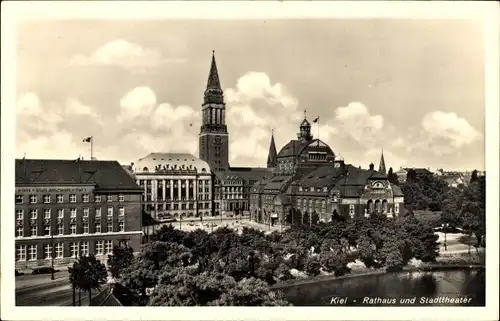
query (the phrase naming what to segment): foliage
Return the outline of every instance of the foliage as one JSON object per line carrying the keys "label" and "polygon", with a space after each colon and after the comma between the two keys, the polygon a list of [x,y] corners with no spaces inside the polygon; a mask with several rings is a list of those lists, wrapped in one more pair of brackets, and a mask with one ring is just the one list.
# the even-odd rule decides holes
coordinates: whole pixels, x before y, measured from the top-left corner
{"label": "foliage", "polygon": [[111,255],[108,255],[108,259],[107,262],[109,271],[114,278],[118,278],[121,274],[123,270],[124,270],[131,265],[134,257],[132,248],[128,246],[124,247],[116,246],[113,247],[113,251]]}
{"label": "foliage", "polygon": [[161,275],[157,287],[152,294],[148,305],[151,306],[280,306],[287,305],[287,301],[283,298],[281,294],[270,291],[268,285],[263,281],[253,278],[247,278],[237,281],[232,277],[226,274],[217,272],[209,272],[197,273],[195,269],[191,268],[177,268],[167,270]]}
{"label": "foliage", "polygon": [[398,185],[399,185],[398,177],[397,174],[394,173],[392,167],[390,167],[387,175],[388,181],[393,184]]}
{"label": "foliage", "polygon": [[417,176],[415,170],[410,169],[407,174],[407,182],[401,186],[404,195],[405,203],[405,207],[408,211],[421,210],[441,211],[444,199],[444,198],[449,188],[446,182],[437,177],[424,175]]}
{"label": "foliage", "polygon": [[82,256],[74,263],[72,267],[68,267],[70,284],[75,288],[89,293],[89,301],[92,297],[92,290],[99,290],[102,285],[106,283],[107,279],[107,275],[106,266],[102,263],[93,255],[89,255],[87,256]]}

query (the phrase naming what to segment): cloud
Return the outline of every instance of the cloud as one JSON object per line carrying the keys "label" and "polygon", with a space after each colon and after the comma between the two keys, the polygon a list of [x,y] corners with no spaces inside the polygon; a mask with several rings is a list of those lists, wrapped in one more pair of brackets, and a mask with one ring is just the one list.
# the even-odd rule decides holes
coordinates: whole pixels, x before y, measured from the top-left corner
{"label": "cloud", "polygon": [[169,58],[163,57],[159,51],[153,49],[145,48],[137,44],[131,43],[122,39],[111,41],[98,48],[93,52],[88,55],[76,55],[70,60],[70,64],[77,66],[117,66],[131,71],[140,72],[150,71],[160,65],[174,63],[185,63],[184,59],[178,58]]}
{"label": "cloud", "polygon": [[295,137],[298,130],[298,126],[303,116],[303,112],[298,110],[298,100],[292,95],[284,84],[277,82],[273,83],[267,74],[260,72],[248,72],[238,79],[235,88],[229,88],[225,90],[225,94],[227,106],[226,113],[226,120],[230,137],[230,145],[229,150],[231,166],[266,166],[271,134],[273,128],[278,152],[283,145]]}
{"label": "cloud", "polygon": [[120,113],[118,117],[118,121],[123,122],[132,120],[136,120],[140,117],[149,117],[156,105],[156,95],[151,88],[144,86],[140,86],[142,87],[137,87],[126,93],[120,101]]}
{"label": "cloud", "polygon": [[468,145],[482,138],[482,134],[476,130],[463,118],[458,117],[457,113],[448,113],[440,111],[433,111],[425,115],[421,122],[422,129],[428,136],[430,140],[433,140],[439,144],[451,144],[452,147],[459,148],[465,145]]}
{"label": "cloud", "polygon": [[22,157],[26,152],[26,156],[30,158],[77,158],[79,154],[84,152],[80,146],[82,138],[88,136],[97,131],[96,127],[101,129],[103,124],[96,110],[74,98],[69,98],[63,104],[51,103],[44,104],[35,92],[23,93],[18,100],[16,111],[16,157]]}

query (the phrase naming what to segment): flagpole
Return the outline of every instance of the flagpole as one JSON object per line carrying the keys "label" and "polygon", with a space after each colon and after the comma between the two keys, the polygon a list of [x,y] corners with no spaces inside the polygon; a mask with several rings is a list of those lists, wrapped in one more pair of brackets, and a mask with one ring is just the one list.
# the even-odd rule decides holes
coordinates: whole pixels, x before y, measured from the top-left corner
{"label": "flagpole", "polygon": [[90,160],[93,160],[93,136],[90,136],[91,153],[91,157]]}

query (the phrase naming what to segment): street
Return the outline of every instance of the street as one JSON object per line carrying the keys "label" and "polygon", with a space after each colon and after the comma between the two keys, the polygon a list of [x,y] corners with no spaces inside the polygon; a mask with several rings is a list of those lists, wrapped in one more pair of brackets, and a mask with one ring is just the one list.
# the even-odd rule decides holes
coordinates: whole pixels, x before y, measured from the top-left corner
{"label": "street", "polygon": [[[69,282],[67,269],[60,272],[55,273],[55,280],[50,280],[50,274],[34,275],[29,274],[16,277],[16,306],[72,306],[72,290]],[[82,306],[88,305],[88,293],[82,293]],[[75,296],[78,303],[78,291]],[[96,292],[93,296],[97,295],[97,290]]]}

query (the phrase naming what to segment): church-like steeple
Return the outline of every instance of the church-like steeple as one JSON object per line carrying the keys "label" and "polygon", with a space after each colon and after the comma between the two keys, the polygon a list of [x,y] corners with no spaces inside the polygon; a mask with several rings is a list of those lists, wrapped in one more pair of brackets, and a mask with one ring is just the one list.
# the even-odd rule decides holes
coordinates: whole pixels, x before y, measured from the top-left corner
{"label": "church-like steeple", "polygon": [[269,151],[267,162],[267,168],[272,168],[276,167],[277,163],[277,153],[274,138],[274,134],[272,130],[272,133]]}
{"label": "church-like steeple", "polygon": [[207,82],[207,86],[205,91],[204,100],[204,104],[210,103],[221,104],[223,103],[223,92],[221,86],[217,68],[215,57],[215,51],[213,51],[211,65]]}
{"label": "church-like steeple", "polygon": [[379,168],[378,172],[385,175],[387,174],[385,162],[383,152],[383,148],[382,151],[379,167]]}

